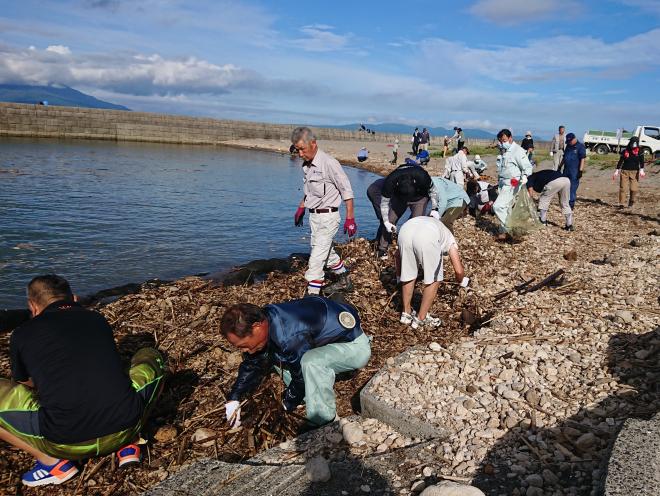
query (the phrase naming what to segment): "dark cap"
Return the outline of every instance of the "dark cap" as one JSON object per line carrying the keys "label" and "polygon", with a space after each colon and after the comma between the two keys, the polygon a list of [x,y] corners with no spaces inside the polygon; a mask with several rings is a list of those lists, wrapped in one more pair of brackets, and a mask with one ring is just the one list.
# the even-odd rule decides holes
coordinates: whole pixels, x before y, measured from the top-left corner
{"label": "dark cap", "polygon": [[574,133],[568,133],[566,136],[566,143],[570,143],[576,137]]}

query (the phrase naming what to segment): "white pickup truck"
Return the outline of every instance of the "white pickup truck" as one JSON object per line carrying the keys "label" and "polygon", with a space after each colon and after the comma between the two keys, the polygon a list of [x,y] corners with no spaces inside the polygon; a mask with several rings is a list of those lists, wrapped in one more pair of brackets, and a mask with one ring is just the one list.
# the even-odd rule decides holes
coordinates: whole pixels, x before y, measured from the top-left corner
{"label": "white pickup truck", "polygon": [[644,154],[650,157],[655,156],[660,150],[660,126],[654,126],[642,125],[636,127],[635,132],[623,132],[619,140],[616,132],[590,130],[585,133],[583,138],[583,142],[588,149],[598,154],[606,154],[610,152],[617,152],[619,147],[624,148],[633,136],[639,137],[639,145]]}

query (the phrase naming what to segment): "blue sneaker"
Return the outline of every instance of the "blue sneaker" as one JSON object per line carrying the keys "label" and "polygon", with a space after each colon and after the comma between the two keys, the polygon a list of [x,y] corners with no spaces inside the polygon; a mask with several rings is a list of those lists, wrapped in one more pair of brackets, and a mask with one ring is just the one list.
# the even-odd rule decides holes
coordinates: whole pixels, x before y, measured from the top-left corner
{"label": "blue sneaker", "polygon": [[120,468],[128,465],[139,464],[141,461],[141,450],[137,444],[130,444],[121,448],[116,454],[118,461],[118,467]]}
{"label": "blue sneaker", "polygon": [[31,470],[23,474],[22,479],[22,484],[32,487],[54,484],[58,485],[63,483],[75,476],[78,472],[78,468],[69,460],[59,460],[56,464],[49,466],[45,465],[38,461]]}

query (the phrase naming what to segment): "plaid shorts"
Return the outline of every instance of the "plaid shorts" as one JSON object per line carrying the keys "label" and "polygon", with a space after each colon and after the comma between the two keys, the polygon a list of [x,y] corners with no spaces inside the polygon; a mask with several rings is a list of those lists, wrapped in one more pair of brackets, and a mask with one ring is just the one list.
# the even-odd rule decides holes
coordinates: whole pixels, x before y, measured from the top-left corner
{"label": "plaid shorts", "polygon": [[9,380],[0,379],[0,427],[14,435],[40,451],[54,457],[66,459],[80,459],[110,453],[135,440],[143,426],[150,410],[162,390],[165,367],[162,356],[155,349],[142,348],[132,357],[129,375],[134,389],[144,400],[145,409],[139,422],[133,427],[101,437],[78,443],[68,444],[53,443],[40,434],[38,412],[40,406],[32,389]]}

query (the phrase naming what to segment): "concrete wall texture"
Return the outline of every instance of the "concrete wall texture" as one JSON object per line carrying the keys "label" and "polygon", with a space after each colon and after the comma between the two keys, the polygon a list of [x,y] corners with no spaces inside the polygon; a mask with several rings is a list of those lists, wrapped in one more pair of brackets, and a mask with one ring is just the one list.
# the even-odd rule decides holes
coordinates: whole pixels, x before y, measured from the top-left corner
{"label": "concrete wall texture", "polygon": [[[127,111],[10,103],[0,103],[0,136],[17,137],[82,139],[153,142],[180,144],[199,144],[214,145],[236,139],[277,139],[288,140],[296,125],[275,124],[159,114]],[[409,135],[382,134],[368,135],[362,132],[330,128],[313,128],[320,140],[345,140],[391,142],[398,136],[403,147],[409,140]],[[468,144],[488,144],[491,140],[479,140],[467,139]],[[439,145],[441,141],[436,137],[431,143]]]}

